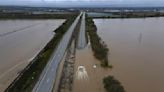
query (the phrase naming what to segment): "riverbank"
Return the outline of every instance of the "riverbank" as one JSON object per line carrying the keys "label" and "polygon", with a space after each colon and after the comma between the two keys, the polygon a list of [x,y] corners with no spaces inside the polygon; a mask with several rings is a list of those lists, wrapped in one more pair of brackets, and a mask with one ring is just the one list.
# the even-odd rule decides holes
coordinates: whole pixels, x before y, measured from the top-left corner
{"label": "riverbank", "polygon": [[[14,81],[6,90],[5,92],[31,92],[31,90],[32,90],[40,75],[42,71],[46,65],[57,45],[60,41],[62,37],[67,30],[70,26],[74,20],[76,16],[73,17],[69,19],[64,23],[57,29],[55,31],[56,34],[55,35],[52,39],[45,47],[35,58],[35,59],[31,61],[31,62],[20,74]],[[59,30],[61,31],[58,31]]]}

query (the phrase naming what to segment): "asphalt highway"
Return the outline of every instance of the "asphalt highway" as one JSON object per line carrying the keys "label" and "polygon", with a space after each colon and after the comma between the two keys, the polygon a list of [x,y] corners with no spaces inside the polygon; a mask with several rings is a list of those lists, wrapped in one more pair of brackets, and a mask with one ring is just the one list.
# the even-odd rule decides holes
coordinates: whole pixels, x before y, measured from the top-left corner
{"label": "asphalt highway", "polygon": [[85,22],[85,12],[83,12],[83,14],[81,22],[80,30],[78,39],[78,43],[77,47],[78,49],[82,49],[85,48],[86,44],[87,44],[86,39],[86,32],[85,27],[86,29]]}
{"label": "asphalt highway", "polygon": [[73,32],[79,20],[81,15],[83,14],[81,13],[75,20],[68,30],[63,37],[60,42],[58,46],[52,56],[52,57],[49,62],[46,66],[41,75],[39,79],[39,80],[35,86],[33,90],[33,92],[50,92],[52,91],[55,80],[58,67],[58,66],[60,63],[62,59],[69,44],[69,42],[71,38]]}

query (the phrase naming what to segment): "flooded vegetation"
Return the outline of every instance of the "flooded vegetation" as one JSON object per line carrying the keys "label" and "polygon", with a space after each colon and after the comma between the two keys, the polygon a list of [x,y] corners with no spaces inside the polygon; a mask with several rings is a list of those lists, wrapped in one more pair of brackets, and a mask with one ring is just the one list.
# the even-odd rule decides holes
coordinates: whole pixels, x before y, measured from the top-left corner
{"label": "flooded vegetation", "polygon": [[0,92],[164,92],[164,48],[164,0],[88,0],[5,0],[1,0],[0,3]]}
{"label": "flooded vegetation", "polygon": [[15,78],[34,58],[44,47],[50,40],[54,35],[54,33],[53,31],[65,21],[64,19],[60,20],[60,19],[56,20],[0,20],[0,29],[1,27],[0,34],[0,58],[0,91],[3,91]]}
{"label": "flooded vegetation", "polygon": [[[102,41],[98,35],[97,32],[97,30],[95,30],[96,26],[94,24],[93,19],[87,17],[86,20],[86,30],[88,33],[90,37],[89,38],[91,39],[88,39],[88,44],[84,47],[86,48],[78,49],[77,47],[75,58],[74,71],[75,73],[73,77],[73,90],[68,92],[105,92],[105,90],[103,84],[103,79],[104,77],[109,75],[111,69],[110,68],[106,68],[102,67],[102,63],[103,65],[104,61],[102,61],[102,58],[104,56],[100,56],[100,53],[98,53],[93,50],[93,44],[95,47],[94,49],[96,50],[100,49],[100,50],[104,49]],[[101,58],[101,59],[96,59],[94,55],[96,54],[99,55]],[[109,56],[107,55],[109,54],[105,53],[106,56]],[[106,57],[107,63],[108,65],[108,61]],[[101,54],[104,53],[102,50]],[[108,66],[107,64],[105,67]],[[62,91],[65,92],[67,91]],[[97,41],[99,42],[96,42]]]}
{"label": "flooded vegetation", "polygon": [[[85,11],[89,12],[85,19],[85,12],[81,12],[79,16],[75,19],[77,15],[77,9],[74,14],[70,13],[66,17],[64,13],[53,15],[56,13],[49,12],[41,14],[35,14],[36,12],[25,14],[27,13],[18,14],[12,13],[7,16],[5,14],[0,16],[3,20],[0,19],[0,60],[0,91],[11,92],[28,92],[35,91],[48,92],[52,91],[65,92],[164,92],[164,72],[163,74],[164,66],[163,60],[164,52],[163,32],[164,18],[162,17],[164,13],[157,10],[150,11],[124,10],[115,11],[101,12]],[[73,12],[75,10],[69,10]],[[18,21],[17,18],[21,18]]]}
{"label": "flooded vegetation", "polygon": [[103,79],[104,87],[107,91],[108,92],[125,92],[124,88],[123,87],[119,81],[117,80],[112,76],[107,76],[109,77],[106,77]]}
{"label": "flooded vegetation", "polygon": [[88,29],[86,31],[88,32],[91,44],[92,49],[94,53],[94,55],[97,59],[101,61],[101,65],[105,67],[108,67],[109,66],[108,61],[108,51],[109,51],[104,41],[102,41],[102,39],[98,36],[97,32],[97,28],[95,24],[94,23],[93,19],[92,18],[88,18],[86,19],[87,21],[87,25],[86,29]]}
{"label": "flooded vegetation", "polygon": [[112,75],[117,79],[120,81],[126,92],[164,92],[164,87],[163,89],[164,81],[164,71],[163,73],[164,67],[163,59],[164,53],[164,44],[163,40],[164,38],[163,34],[164,32],[163,30],[164,20],[163,16],[158,18],[142,18],[134,19],[136,18],[128,19],[94,19],[95,24],[96,24],[99,36],[106,42],[108,47],[110,50],[110,54],[109,58],[110,62],[114,67],[110,73],[110,75]]}

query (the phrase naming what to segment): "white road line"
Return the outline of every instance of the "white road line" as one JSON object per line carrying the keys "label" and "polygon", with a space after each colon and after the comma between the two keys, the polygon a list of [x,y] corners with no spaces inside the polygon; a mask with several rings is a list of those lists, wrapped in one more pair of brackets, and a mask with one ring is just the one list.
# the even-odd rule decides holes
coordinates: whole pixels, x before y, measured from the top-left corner
{"label": "white road line", "polygon": [[54,71],[54,68],[52,68],[52,71]]}
{"label": "white road line", "polygon": [[48,84],[50,80],[50,79],[48,77],[47,82]]}

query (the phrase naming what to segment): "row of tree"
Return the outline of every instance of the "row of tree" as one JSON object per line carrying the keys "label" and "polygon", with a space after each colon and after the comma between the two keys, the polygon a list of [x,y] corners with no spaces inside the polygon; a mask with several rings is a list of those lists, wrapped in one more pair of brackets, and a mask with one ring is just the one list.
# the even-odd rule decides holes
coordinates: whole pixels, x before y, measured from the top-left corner
{"label": "row of tree", "polygon": [[86,27],[87,31],[89,35],[92,48],[93,52],[94,52],[94,56],[99,60],[101,61],[101,65],[105,67],[108,67],[109,63],[108,65],[108,54],[109,48],[108,50],[107,46],[103,40],[102,42],[102,39],[98,36],[97,32],[97,28],[95,24],[94,23],[93,19],[88,17],[87,16],[86,23],[87,24]]}

